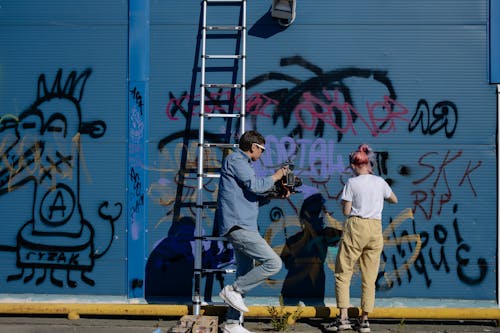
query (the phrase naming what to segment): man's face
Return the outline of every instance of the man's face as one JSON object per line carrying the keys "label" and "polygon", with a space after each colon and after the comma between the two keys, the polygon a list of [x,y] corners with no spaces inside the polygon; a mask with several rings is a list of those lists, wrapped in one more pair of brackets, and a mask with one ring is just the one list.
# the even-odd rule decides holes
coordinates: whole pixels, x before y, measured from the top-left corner
{"label": "man's face", "polygon": [[252,147],[250,153],[250,157],[252,160],[253,161],[257,161],[261,156],[265,150],[265,146],[261,144],[256,143],[252,143]]}

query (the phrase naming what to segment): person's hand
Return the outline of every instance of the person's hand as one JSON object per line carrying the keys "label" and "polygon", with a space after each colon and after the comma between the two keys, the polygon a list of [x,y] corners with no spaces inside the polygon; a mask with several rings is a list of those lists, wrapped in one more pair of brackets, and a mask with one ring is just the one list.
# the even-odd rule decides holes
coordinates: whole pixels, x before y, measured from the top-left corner
{"label": "person's hand", "polygon": [[288,166],[283,166],[275,172],[275,174],[271,177],[273,177],[273,181],[276,182],[281,179],[288,174],[289,168]]}
{"label": "person's hand", "polygon": [[286,198],[290,197],[291,193],[291,192],[288,187],[285,187],[286,191],[286,192],[282,197],[282,198]]}

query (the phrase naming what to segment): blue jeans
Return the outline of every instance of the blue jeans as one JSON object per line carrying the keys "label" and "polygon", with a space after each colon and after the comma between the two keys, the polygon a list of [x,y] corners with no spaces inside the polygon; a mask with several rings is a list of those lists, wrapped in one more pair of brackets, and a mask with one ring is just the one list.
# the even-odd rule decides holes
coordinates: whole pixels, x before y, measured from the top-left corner
{"label": "blue jeans", "polygon": [[[227,236],[228,241],[232,244],[234,251],[237,264],[236,279],[233,286],[236,290],[244,295],[249,291],[263,282],[269,277],[276,274],[281,270],[282,264],[281,258],[274,251],[263,237],[258,232],[241,229],[237,229],[230,232]],[[240,313],[236,309],[229,307],[226,318],[228,322],[239,321]],[[254,267],[254,261],[260,262],[260,265]]]}

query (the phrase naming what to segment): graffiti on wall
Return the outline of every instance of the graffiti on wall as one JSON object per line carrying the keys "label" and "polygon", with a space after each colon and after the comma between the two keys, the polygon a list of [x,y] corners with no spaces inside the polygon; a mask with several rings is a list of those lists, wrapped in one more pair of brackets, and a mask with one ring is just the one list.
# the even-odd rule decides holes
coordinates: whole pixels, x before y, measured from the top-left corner
{"label": "graffiti on wall", "polygon": [[[284,201],[274,201],[263,210],[262,231],[268,241],[284,260],[287,273],[282,281],[269,281],[275,288],[279,288],[282,296],[290,299],[290,304],[311,295],[321,300],[324,296],[325,266],[334,269],[335,248],[321,230],[341,223],[338,207],[342,186],[350,175],[341,145],[347,138],[366,137],[376,138],[396,133],[414,136],[440,135],[451,141],[455,136],[459,119],[459,107],[453,101],[442,99],[434,104],[421,97],[413,108],[400,102],[394,85],[387,71],[365,68],[344,68],[326,72],[300,56],[281,59],[280,64],[285,70],[293,66],[311,74],[307,79],[296,78],[286,71],[265,73],[248,80],[246,110],[249,128],[257,129],[266,135],[266,152],[255,165],[258,174],[270,174],[285,160],[294,160],[295,171],[304,181],[303,194]],[[488,259],[470,254],[472,245],[460,231],[458,196],[473,198],[479,197],[474,174],[484,164],[481,160],[469,158],[464,150],[450,150],[446,152],[426,151],[412,164],[393,165],[390,160],[399,152],[377,151],[374,170],[391,184],[400,197],[412,198],[397,214],[384,216],[387,226],[384,231],[385,245],[377,285],[379,291],[393,290],[397,287],[414,283],[417,276],[421,276],[427,288],[432,288],[433,274],[454,274],[462,284],[479,285],[487,276]],[[200,114],[194,101],[199,99],[199,95],[169,92],[165,110],[166,119],[170,122],[186,123],[190,112],[195,115]],[[188,149],[188,163],[196,168],[196,147],[186,147],[178,139],[183,136],[181,131],[164,137],[159,146],[160,151],[169,162],[167,169],[172,170],[180,165],[175,152]],[[204,113],[226,112],[227,107],[222,103],[231,93],[222,89],[208,93]],[[196,199],[196,177],[183,179],[181,199],[187,202]],[[324,212],[310,225],[299,214],[318,205],[324,207]],[[169,217],[172,212],[175,199],[167,191],[158,193]],[[216,183],[209,179],[204,185],[209,199],[216,200]],[[211,159],[212,165],[220,165],[221,156]],[[194,218],[194,210],[185,210],[185,215]],[[424,221],[435,222],[430,232]],[[196,142],[197,132],[194,128],[190,139]],[[443,223],[442,218],[450,216],[450,209],[454,218]],[[279,87],[269,91],[262,91],[261,87]],[[176,185],[177,177],[170,181],[172,188]],[[240,106],[236,102],[231,108],[238,111]],[[308,267],[297,268],[299,263]]]}
{"label": "graffiti on wall", "polygon": [[[3,115],[0,120],[0,200],[9,200],[9,194],[22,189],[29,189],[32,193],[31,202],[27,202],[26,209],[30,210],[30,217],[22,223],[16,237],[15,245],[1,245],[0,250],[15,252],[17,271],[7,276],[7,282],[21,281],[26,284],[33,280],[36,285],[43,284],[48,276],[51,284],[58,287],[76,288],[79,284],[72,275],[80,273],[80,280],[90,286],[95,286],[95,280],[88,275],[93,269],[97,260],[107,253],[112,244],[114,236],[114,223],[120,218],[122,211],[122,203],[111,204],[107,201],[103,201],[95,209],[100,219],[108,223],[109,241],[102,248],[95,245],[96,230],[94,224],[101,221],[89,221],[85,216],[86,206],[82,205],[80,175],[83,160],[82,155],[81,137],[85,135],[93,139],[101,138],[106,133],[106,124],[103,120],[83,121],[81,105],[86,83],[92,72],[89,68],[79,73],[72,71],[65,77],[61,68],[55,76],[54,82],[49,82],[45,74],[41,74],[38,79],[36,99],[27,109],[17,116],[11,114]],[[4,221],[4,224],[17,225],[20,221]]]}
{"label": "graffiti on wall", "polygon": [[[465,160],[465,163],[458,164],[459,159],[465,159],[463,150],[453,152],[449,150],[444,153],[434,151],[428,152],[420,156],[417,161],[417,167],[425,171],[423,176],[413,180],[412,185],[419,187],[409,193],[413,200],[412,212],[424,221],[430,221],[442,217],[444,209],[449,206],[452,212],[451,227],[440,223],[434,224],[431,232],[425,230],[418,232],[420,239],[419,251],[414,251],[411,243],[400,242],[401,240],[408,237],[410,232],[417,233],[417,221],[413,218],[408,229],[401,231],[400,236],[396,236],[395,230],[390,231],[396,241],[397,251],[389,257],[384,253],[383,260],[389,268],[393,265],[395,274],[390,277],[379,274],[378,287],[382,289],[394,287],[394,283],[402,285],[402,276],[406,275],[409,284],[414,276],[408,266],[402,270],[397,268],[397,261],[407,256],[407,252],[416,253],[417,257],[413,259],[415,272],[425,278],[425,285],[429,288],[432,284],[429,271],[451,273],[450,265],[447,258],[456,258],[456,277],[465,285],[477,285],[486,278],[488,262],[484,257],[470,258],[467,253],[471,251],[471,246],[462,235],[458,218],[459,203],[454,202],[454,196],[458,196],[458,189],[466,189],[470,199],[478,196],[473,179],[473,173],[482,165],[482,161]],[[399,171],[407,175],[408,167]],[[451,255],[445,252],[453,251]],[[458,167],[453,167],[454,162]]]}

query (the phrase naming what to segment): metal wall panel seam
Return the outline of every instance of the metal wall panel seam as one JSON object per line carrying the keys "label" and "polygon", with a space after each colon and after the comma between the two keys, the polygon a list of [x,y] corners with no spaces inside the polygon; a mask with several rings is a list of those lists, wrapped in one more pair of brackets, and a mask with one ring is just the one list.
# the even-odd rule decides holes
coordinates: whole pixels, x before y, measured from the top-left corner
{"label": "metal wall panel seam", "polygon": [[128,144],[127,199],[128,203],[127,226],[128,235],[127,252],[128,261],[127,272],[127,289],[130,302],[145,303],[145,268],[147,260],[146,255],[147,233],[147,173],[146,168],[148,164],[147,153],[147,145],[148,127],[147,122],[149,111],[150,43],[150,5],[148,0],[130,0],[129,5],[129,51],[128,120]]}

